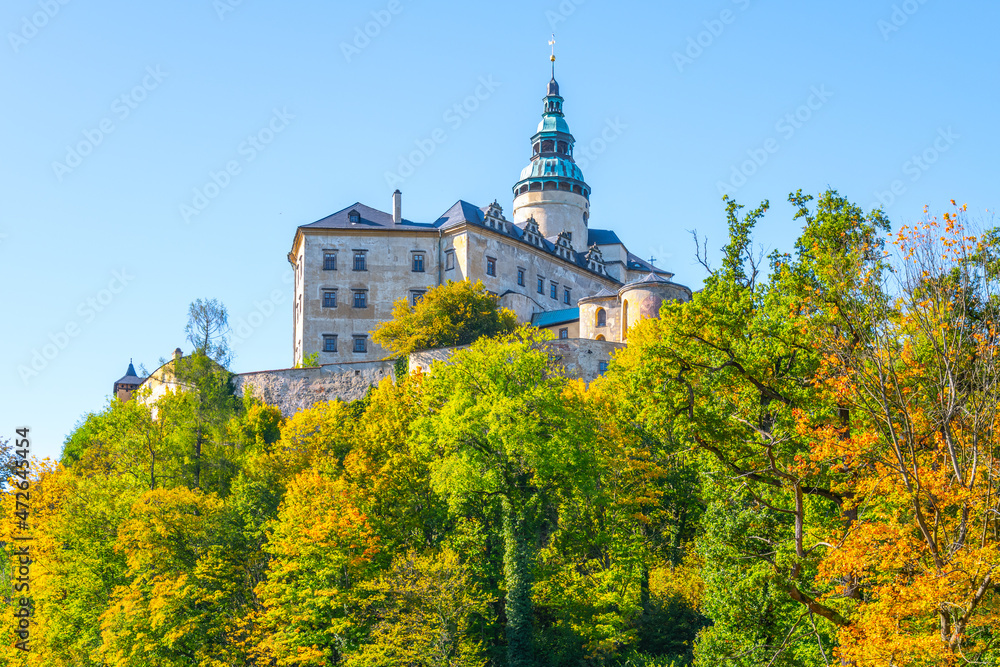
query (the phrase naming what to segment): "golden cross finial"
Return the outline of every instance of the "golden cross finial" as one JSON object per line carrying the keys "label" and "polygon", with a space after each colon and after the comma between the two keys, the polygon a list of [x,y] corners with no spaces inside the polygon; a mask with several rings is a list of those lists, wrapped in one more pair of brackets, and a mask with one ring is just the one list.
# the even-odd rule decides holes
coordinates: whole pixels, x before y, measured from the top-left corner
{"label": "golden cross finial", "polygon": [[554,33],[553,32],[551,40],[547,43],[552,47],[552,54],[550,58],[551,62],[555,62],[556,58],[554,52],[554,47],[556,42],[555,39]]}

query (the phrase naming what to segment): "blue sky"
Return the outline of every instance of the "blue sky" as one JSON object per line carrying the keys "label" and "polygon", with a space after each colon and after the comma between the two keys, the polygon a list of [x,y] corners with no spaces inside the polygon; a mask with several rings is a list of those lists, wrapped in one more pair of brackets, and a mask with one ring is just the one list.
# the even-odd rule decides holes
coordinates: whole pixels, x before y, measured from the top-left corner
{"label": "blue sky", "polygon": [[746,204],[773,203],[757,238],[767,249],[790,248],[797,231],[786,196],[798,187],[815,194],[831,186],[866,208],[882,203],[896,226],[918,219],[924,205],[941,212],[954,197],[987,222],[997,202],[997,77],[1000,55],[994,38],[1000,7],[990,2],[859,0],[783,3],[758,0],[468,3],[396,0],[354,2],[197,0],[182,3],[66,0],[8,0],[0,10],[0,83],[5,101],[0,107],[0,302],[4,316],[0,362],[0,437],[25,424],[33,429],[35,454],[58,457],[64,437],[83,413],[100,409],[131,359],[151,370],[184,341],[187,304],[198,298],[219,298],[250,335],[236,344],[236,372],[290,366],[292,354],[288,252],[295,228],[359,201],[387,210],[393,188],[402,189],[404,217],[432,221],[459,198],[483,205],[497,199],[509,212],[512,186],[527,160],[548,77],[549,33],[557,32],[557,74],[579,157],[588,149],[584,173],[593,190],[591,226],[614,229],[633,250],[676,273],[679,281],[697,288],[703,277],[687,230],[698,229],[715,249],[725,240],[721,187]]}

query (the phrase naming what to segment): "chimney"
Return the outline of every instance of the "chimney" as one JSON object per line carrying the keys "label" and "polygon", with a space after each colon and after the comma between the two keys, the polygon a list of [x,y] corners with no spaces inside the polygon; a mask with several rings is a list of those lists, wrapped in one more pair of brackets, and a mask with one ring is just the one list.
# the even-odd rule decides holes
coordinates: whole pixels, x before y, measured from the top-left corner
{"label": "chimney", "polygon": [[402,220],[401,211],[401,191],[397,188],[392,195],[393,209],[393,220],[394,224],[400,224]]}
{"label": "chimney", "polygon": [[177,348],[176,348],[173,354],[173,358],[174,360],[178,360],[184,355],[179,347]]}

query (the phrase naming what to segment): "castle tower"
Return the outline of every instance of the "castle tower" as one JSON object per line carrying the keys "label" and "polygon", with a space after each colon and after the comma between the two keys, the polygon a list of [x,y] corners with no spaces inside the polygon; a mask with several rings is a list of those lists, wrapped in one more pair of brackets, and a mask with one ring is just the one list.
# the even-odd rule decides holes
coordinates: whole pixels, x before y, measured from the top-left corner
{"label": "castle tower", "polygon": [[134,391],[143,383],[143,378],[138,377],[131,360],[125,375],[114,383],[113,395],[121,401],[126,402],[130,400]]}
{"label": "castle tower", "polygon": [[583,252],[587,250],[590,189],[573,157],[575,140],[563,115],[563,99],[559,94],[559,86],[554,77],[554,65],[544,102],[542,120],[531,140],[532,155],[530,164],[522,170],[519,181],[514,187],[513,218],[515,223],[522,223],[532,218],[537,222],[542,236],[549,238],[565,232],[571,235],[570,241],[574,251]]}

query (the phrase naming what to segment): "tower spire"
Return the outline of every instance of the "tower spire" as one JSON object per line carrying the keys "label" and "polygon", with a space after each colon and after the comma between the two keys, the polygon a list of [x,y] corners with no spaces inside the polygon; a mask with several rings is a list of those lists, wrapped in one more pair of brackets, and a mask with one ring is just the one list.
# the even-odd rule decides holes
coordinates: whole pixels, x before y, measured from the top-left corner
{"label": "tower spire", "polygon": [[556,42],[555,37],[553,32],[549,43],[551,47],[551,54],[550,58],[552,69],[552,78],[554,81],[554,65],[556,58],[554,51],[555,46]]}

